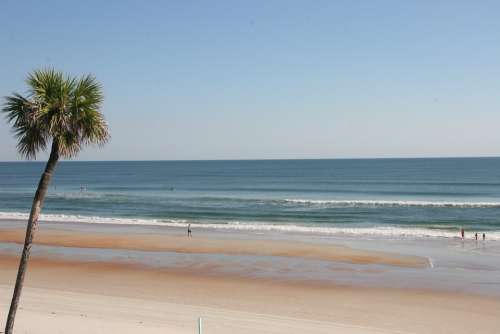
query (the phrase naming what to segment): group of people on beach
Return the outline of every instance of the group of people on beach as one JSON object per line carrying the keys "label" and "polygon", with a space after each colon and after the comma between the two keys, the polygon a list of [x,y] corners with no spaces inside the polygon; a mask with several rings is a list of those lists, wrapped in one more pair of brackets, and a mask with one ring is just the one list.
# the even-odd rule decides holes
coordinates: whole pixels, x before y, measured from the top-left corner
{"label": "group of people on beach", "polygon": [[[461,239],[464,240],[465,240],[465,232],[464,228],[461,228],[460,233],[461,235]],[[485,241],[486,239],[486,235],[483,231],[482,236],[482,240]],[[475,240],[478,241],[478,234],[479,233],[475,232]]]}

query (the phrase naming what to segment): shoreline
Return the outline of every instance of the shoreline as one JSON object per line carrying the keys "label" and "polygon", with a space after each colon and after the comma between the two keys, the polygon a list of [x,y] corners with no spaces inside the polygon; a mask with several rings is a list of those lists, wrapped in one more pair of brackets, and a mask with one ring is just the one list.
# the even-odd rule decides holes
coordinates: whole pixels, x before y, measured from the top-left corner
{"label": "shoreline", "polygon": [[[297,234],[232,232],[195,229],[193,238],[187,238],[185,229],[154,226],[123,226],[99,224],[51,223],[43,222],[36,235],[32,255],[36,257],[87,262],[111,262],[163,270],[188,272],[195,269],[201,274],[219,276],[234,276],[298,282],[314,281],[318,283],[359,287],[392,288],[468,293],[500,297],[500,264],[498,260],[500,245],[495,242],[481,243],[454,241],[445,242],[437,240],[420,241],[402,240],[387,241],[317,236],[305,237]],[[0,254],[19,254],[24,238],[24,222],[17,221],[0,223]]]}
{"label": "shoreline", "polygon": [[[62,224],[70,222],[74,224],[84,224],[96,226],[140,227],[184,229],[190,222],[195,229],[211,230],[215,232],[240,233],[276,233],[295,234],[305,236],[322,236],[356,238],[378,238],[382,240],[410,240],[414,239],[427,240],[460,240],[460,227],[454,228],[450,227],[437,229],[429,226],[411,226],[393,225],[369,227],[343,226],[327,226],[295,224],[252,223],[226,222],[206,222],[187,219],[159,219],[155,218],[95,216],[47,213],[41,215],[40,222],[44,224]],[[500,230],[468,229],[466,235],[466,239],[473,240],[473,232],[486,233],[488,242],[500,242]],[[15,212],[0,212],[0,222],[26,221],[28,217],[27,213]],[[500,203],[484,202],[485,208],[496,209],[500,207]],[[473,208],[469,205],[458,202],[448,207],[453,207],[457,205],[462,205],[466,208]],[[363,202],[372,203],[372,199]],[[76,194],[75,199],[82,195]],[[315,204],[321,205],[321,201]],[[298,200],[300,204],[302,200]]]}

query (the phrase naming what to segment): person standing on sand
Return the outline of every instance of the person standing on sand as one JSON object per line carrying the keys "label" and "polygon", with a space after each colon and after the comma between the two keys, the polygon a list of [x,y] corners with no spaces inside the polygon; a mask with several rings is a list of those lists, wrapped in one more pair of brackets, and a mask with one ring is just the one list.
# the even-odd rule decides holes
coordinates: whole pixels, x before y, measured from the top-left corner
{"label": "person standing on sand", "polygon": [[188,236],[188,237],[192,237],[191,224],[188,224],[188,230],[187,228]]}
{"label": "person standing on sand", "polygon": [[476,231],[475,235],[475,239],[477,242],[478,238],[478,234]]}
{"label": "person standing on sand", "polygon": [[483,233],[482,236],[483,241],[485,241],[485,233]]}
{"label": "person standing on sand", "polygon": [[465,234],[463,226],[461,229],[461,236],[462,240],[464,240]]}

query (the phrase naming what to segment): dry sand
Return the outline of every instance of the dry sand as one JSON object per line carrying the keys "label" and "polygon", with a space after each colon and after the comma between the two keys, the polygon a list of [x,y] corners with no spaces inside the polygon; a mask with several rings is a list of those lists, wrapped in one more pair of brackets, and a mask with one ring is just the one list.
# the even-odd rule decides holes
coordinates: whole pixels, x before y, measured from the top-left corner
{"label": "dry sand", "polygon": [[[234,277],[206,276],[201,272],[183,273],[112,263],[88,263],[35,258],[30,264],[27,280],[16,325],[17,333],[43,334],[72,333],[196,333],[196,317],[204,317],[204,333],[232,334],[239,333],[497,333],[500,328],[500,299],[480,296],[411,290],[359,288],[279,281],[259,280]],[[15,276],[17,257],[2,256],[0,260],[0,323],[5,318]]]}
{"label": "dry sand", "polygon": [[[86,334],[91,333],[119,333],[170,334],[197,333],[197,316],[202,316],[203,333],[241,333],[245,334],[266,333],[312,333],[325,334],[334,332],[352,334],[365,334],[388,333],[374,329],[326,322],[251,313],[220,309],[138,299],[67,292],[30,288],[25,291],[23,298],[23,308],[19,313],[15,333],[31,333],[35,334],[58,333]],[[10,292],[0,285],[0,293]]]}

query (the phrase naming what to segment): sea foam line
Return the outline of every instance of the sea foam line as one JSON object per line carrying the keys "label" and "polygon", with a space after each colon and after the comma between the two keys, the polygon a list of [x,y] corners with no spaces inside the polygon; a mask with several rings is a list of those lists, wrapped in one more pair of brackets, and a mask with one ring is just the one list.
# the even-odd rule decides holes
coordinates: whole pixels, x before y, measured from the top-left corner
{"label": "sea foam line", "polygon": [[[184,226],[187,222],[186,220],[178,219],[167,219],[163,220],[151,219],[129,218],[107,217],[78,215],[56,214],[41,214],[39,221],[55,222],[59,222],[99,224],[133,225],[171,226],[171,224],[177,224],[180,226]],[[29,218],[29,214],[16,212],[0,212],[0,220],[26,220]]]}
{"label": "sea foam line", "polygon": [[301,199],[284,199],[284,202],[307,205],[325,205],[355,207],[367,206],[378,207],[425,207],[448,208],[500,208],[500,202],[465,202],[443,201],[423,201],[407,200],[409,201],[401,200],[323,200]]}
{"label": "sea foam line", "polygon": [[[202,223],[178,219],[147,219],[121,218],[90,216],[57,214],[42,214],[40,221],[68,223],[104,224],[123,225],[161,226],[170,227],[185,228],[188,223],[192,223],[194,227],[218,230],[231,230],[255,232],[261,231],[266,232],[279,232],[313,234],[321,235],[344,236],[371,238],[408,239],[436,238],[457,239],[459,231],[443,230],[414,227],[388,226],[364,227],[309,226],[290,224],[276,224],[256,222],[246,222],[230,221],[226,223]],[[0,220],[27,220],[29,214],[14,212],[0,212]],[[500,231],[487,231],[487,240],[500,240]]]}

